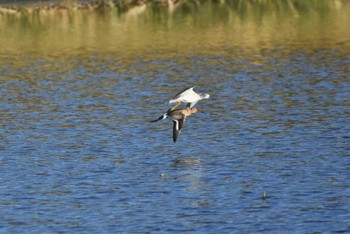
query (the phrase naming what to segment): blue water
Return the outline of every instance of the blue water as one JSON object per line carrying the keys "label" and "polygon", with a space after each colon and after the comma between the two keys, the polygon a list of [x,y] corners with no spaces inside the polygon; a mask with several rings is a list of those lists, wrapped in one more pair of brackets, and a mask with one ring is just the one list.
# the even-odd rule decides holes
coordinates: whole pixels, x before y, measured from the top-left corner
{"label": "blue water", "polygon": [[[207,55],[154,53],[125,58],[120,54],[89,53],[46,57],[30,54],[16,55],[0,64],[1,83],[0,176],[0,233],[216,233],[350,233],[350,98],[349,55],[338,51],[327,50],[311,51],[303,50],[291,52],[284,49],[268,50],[254,57],[234,48],[216,48]],[[170,120],[154,123],[148,123],[162,114],[169,108],[168,101],[175,93],[190,85],[196,85],[195,91],[211,94],[212,98],[196,104],[202,112],[188,118],[176,144],[172,142],[172,124]]]}

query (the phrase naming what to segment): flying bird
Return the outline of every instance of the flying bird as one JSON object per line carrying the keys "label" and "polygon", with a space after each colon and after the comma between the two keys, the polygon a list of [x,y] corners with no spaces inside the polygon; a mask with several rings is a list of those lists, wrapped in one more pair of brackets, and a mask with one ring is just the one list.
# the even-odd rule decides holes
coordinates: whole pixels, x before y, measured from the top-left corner
{"label": "flying bird", "polygon": [[174,108],[178,107],[181,103],[187,103],[187,107],[191,108],[199,101],[203,99],[207,99],[211,96],[208,94],[199,94],[197,93],[193,90],[195,86],[191,86],[181,91],[177,94],[176,94],[175,98],[169,101],[170,104],[176,103],[175,104]]}
{"label": "flying bird", "polygon": [[179,135],[183,127],[183,125],[187,117],[193,114],[198,112],[199,110],[196,108],[184,107],[186,108],[173,108],[175,107],[171,108],[164,114],[157,119],[150,122],[155,122],[166,119],[167,118],[171,118],[173,122],[173,139],[174,143],[176,142]]}

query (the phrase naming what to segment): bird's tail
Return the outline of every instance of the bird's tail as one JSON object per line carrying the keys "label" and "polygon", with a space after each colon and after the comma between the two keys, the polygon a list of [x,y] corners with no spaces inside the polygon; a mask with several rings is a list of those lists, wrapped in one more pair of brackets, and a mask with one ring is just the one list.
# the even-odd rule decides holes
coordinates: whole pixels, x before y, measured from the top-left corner
{"label": "bird's tail", "polygon": [[169,104],[177,103],[176,102],[178,101],[175,99],[171,100],[170,99]]}
{"label": "bird's tail", "polygon": [[163,115],[158,118],[158,119],[150,121],[151,122],[156,122],[162,120],[163,120],[168,117],[166,116],[168,115],[164,114]]}

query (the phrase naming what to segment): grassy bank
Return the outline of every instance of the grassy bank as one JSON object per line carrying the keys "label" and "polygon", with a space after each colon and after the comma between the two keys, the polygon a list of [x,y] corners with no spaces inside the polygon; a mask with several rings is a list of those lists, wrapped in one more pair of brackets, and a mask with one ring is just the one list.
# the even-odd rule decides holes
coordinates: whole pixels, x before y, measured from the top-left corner
{"label": "grassy bank", "polygon": [[77,10],[86,11],[94,11],[98,12],[115,11],[120,14],[126,13],[135,8],[139,8],[142,6],[150,6],[155,10],[167,10],[171,12],[178,11],[184,11],[191,12],[199,9],[205,4],[221,5],[231,9],[233,9],[242,14],[252,11],[256,14],[260,15],[265,13],[267,14],[272,10],[276,10],[284,12],[289,12],[296,15],[303,14],[310,11],[328,11],[335,8],[339,8],[349,4],[349,1],[343,0],[257,0],[118,0],[116,1],[110,0],[80,1],[76,1],[19,1],[4,3],[0,4],[0,15],[17,14],[45,14],[57,11],[62,12],[66,11],[73,12]]}
{"label": "grassy bank", "polygon": [[301,46],[305,44],[311,44],[318,48],[332,47],[349,48],[350,28],[350,1],[340,0],[204,0],[142,0],[124,0],[116,1],[107,0],[103,1],[39,1],[31,1],[15,5],[11,4],[0,4],[0,50],[20,52],[27,51],[66,51],[86,49],[93,50],[122,51],[133,51],[154,50],[153,45],[171,50],[189,50],[195,48],[214,48],[222,45],[255,48],[274,48],[279,45],[290,44]]}

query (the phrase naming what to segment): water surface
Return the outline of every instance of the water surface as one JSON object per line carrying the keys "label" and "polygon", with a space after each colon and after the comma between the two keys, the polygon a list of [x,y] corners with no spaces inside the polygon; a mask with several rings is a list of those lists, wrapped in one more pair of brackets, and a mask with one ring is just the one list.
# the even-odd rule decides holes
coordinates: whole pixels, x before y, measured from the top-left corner
{"label": "water surface", "polygon": [[[0,160],[0,233],[58,233],[63,232],[86,233],[162,233],[166,232],[221,233],[309,233],[322,232],[345,233],[350,231],[350,143],[350,95],[349,16],[349,4],[345,1],[323,1],[319,7],[303,5],[295,0],[293,7],[286,4],[237,4],[242,1],[233,1],[225,4],[202,2],[200,6],[184,5],[176,10],[148,6],[136,15],[120,14],[113,10],[102,13],[82,12],[41,15],[25,20],[26,15],[0,15],[0,60],[1,99]],[[176,144],[172,142],[172,122],[166,120],[154,124],[148,123],[169,109],[168,100],[177,92],[188,85],[196,85],[197,92],[210,93],[213,98],[197,103],[202,112],[188,118]]]}

